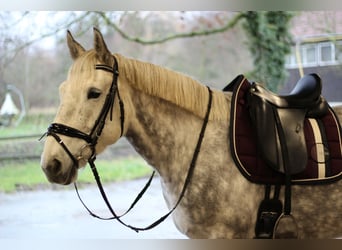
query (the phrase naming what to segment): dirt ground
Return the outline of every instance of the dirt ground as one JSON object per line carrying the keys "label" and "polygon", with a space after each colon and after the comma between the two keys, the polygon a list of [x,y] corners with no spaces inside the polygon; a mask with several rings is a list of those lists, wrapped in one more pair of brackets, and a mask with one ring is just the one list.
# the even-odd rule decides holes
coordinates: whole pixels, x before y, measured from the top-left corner
{"label": "dirt ground", "polygon": [[[78,199],[74,190],[71,188],[63,190],[52,190],[28,191],[18,192],[11,194],[0,193],[0,238],[31,239],[181,239],[186,237],[179,232],[174,225],[171,218],[169,218],[157,227],[151,230],[138,233],[124,227],[116,221],[101,221],[90,216]],[[163,199],[159,179],[155,178],[150,188],[132,212],[128,215],[124,219],[128,224],[141,227],[149,225],[157,219],[165,214],[168,210]],[[146,179],[104,185],[110,200],[119,215],[126,210],[129,206],[139,191],[144,186]],[[104,216],[110,216],[96,186],[91,185],[80,190],[81,195],[86,203],[94,212]]]}

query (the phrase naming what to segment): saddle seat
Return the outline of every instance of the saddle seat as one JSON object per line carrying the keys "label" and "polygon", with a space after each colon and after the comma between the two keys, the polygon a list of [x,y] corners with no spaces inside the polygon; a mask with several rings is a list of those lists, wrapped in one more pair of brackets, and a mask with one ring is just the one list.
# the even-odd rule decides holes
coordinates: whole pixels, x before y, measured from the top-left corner
{"label": "saddle seat", "polygon": [[278,95],[272,92],[265,88],[260,84],[254,83],[251,90],[257,92],[259,96],[268,102],[279,108],[287,108],[310,109],[309,116],[319,116],[320,114],[324,114],[327,110],[328,106],[323,97],[321,96],[322,86],[321,78],[316,74],[308,74],[301,78],[297,83],[291,92],[287,95]]}

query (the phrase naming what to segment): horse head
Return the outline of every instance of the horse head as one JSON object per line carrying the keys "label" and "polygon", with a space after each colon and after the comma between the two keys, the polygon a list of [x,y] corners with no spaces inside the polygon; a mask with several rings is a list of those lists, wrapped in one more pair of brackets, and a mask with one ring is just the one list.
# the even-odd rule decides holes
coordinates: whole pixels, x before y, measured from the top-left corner
{"label": "horse head", "polygon": [[41,166],[49,181],[67,185],[76,180],[78,169],[85,166],[89,158],[104,150],[108,145],[112,144],[119,139],[123,132],[123,122],[117,122],[124,116],[123,105],[121,101],[118,89],[118,77],[117,62],[115,58],[108,49],[100,32],[94,28],[94,49],[86,51],[72,36],[68,30],[67,35],[67,42],[73,63],[69,70],[67,78],[59,87],[60,105],[54,121],[50,126],[48,130],[43,152],[41,158]]}

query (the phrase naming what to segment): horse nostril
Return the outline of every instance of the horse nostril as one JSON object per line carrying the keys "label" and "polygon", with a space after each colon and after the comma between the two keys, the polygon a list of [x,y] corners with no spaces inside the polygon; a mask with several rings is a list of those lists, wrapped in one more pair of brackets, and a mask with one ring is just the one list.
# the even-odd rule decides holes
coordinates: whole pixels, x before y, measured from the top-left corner
{"label": "horse nostril", "polygon": [[47,166],[46,170],[51,174],[53,175],[57,175],[61,172],[62,166],[61,162],[57,159],[53,159],[51,163]]}

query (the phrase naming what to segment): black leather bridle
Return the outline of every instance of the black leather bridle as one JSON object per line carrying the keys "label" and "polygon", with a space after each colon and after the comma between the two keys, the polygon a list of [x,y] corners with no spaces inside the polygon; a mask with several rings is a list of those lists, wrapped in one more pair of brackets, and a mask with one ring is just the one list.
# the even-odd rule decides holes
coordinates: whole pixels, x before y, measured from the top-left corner
{"label": "black leather bridle", "polygon": [[[109,66],[101,64],[94,65],[96,70],[104,70],[113,73],[113,78],[111,86],[106,98],[102,109],[95,123],[93,128],[89,134],[87,134],[77,129],[58,123],[52,123],[48,128],[46,133],[41,137],[48,136],[53,136],[73,161],[73,167],[78,168],[78,160],[83,159],[82,151],[85,147],[89,147],[91,150],[91,155],[88,160],[90,166],[98,186],[100,192],[107,207],[113,216],[108,218],[101,217],[93,213],[84,203],[80,196],[76,183],[74,183],[77,195],[83,205],[90,215],[99,219],[106,220],[110,220],[115,219],[125,226],[137,232],[151,229],[158,225],[166,219],[177,207],[184,196],[186,190],[191,180],[201,146],[204,135],[209,118],[212,102],[212,91],[208,86],[209,98],[207,109],[196,147],[188,171],[181,193],[177,201],[171,210],[166,214],[148,226],[143,228],[132,226],[127,224],[121,220],[121,217],[127,214],[135,205],[146,191],[150,185],[155,174],[155,170],[144,187],[137,196],[127,211],[119,216],[115,212],[110,203],[103,188],[98,172],[95,165],[96,156],[96,152],[95,148],[99,138],[101,135],[109,112],[111,121],[116,94],[118,98],[120,109],[120,117],[121,131],[120,138],[123,134],[125,117],[124,105],[120,96],[118,86],[118,80],[119,72],[117,60],[114,56],[114,64],[113,69]],[[75,157],[70,151],[59,136],[62,135],[76,138],[84,140],[87,143],[82,147],[80,156]]]}
{"label": "black leather bridle", "polygon": [[113,79],[108,93],[101,111],[90,133],[87,134],[77,129],[58,123],[52,123],[48,128],[46,134],[48,136],[53,136],[56,140],[64,149],[72,160],[76,168],[78,165],[78,159],[72,154],[58,135],[58,134],[81,139],[88,143],[84,146],[90,147],[92,153],[90,159],[95,159],[96,155],[96,151],[95,148],[97,144],[98,140],[102,133],[108,113],[110,113],[110,120],[112,120],[113,110],[116,94],[118,97],[120,109],[120,116],[121,132],[120,137],[122,136],[124,128],[124,123],[125,119],[124,114],[124,105],[121,99],[118,88],[118,83],[117,83],[119,74],[117,61],[114,56],[114,64],[113,68],[106,65],[101,64],[97,64],[95,67],[96,70],[103,70],[108,72],[113,73]]}

